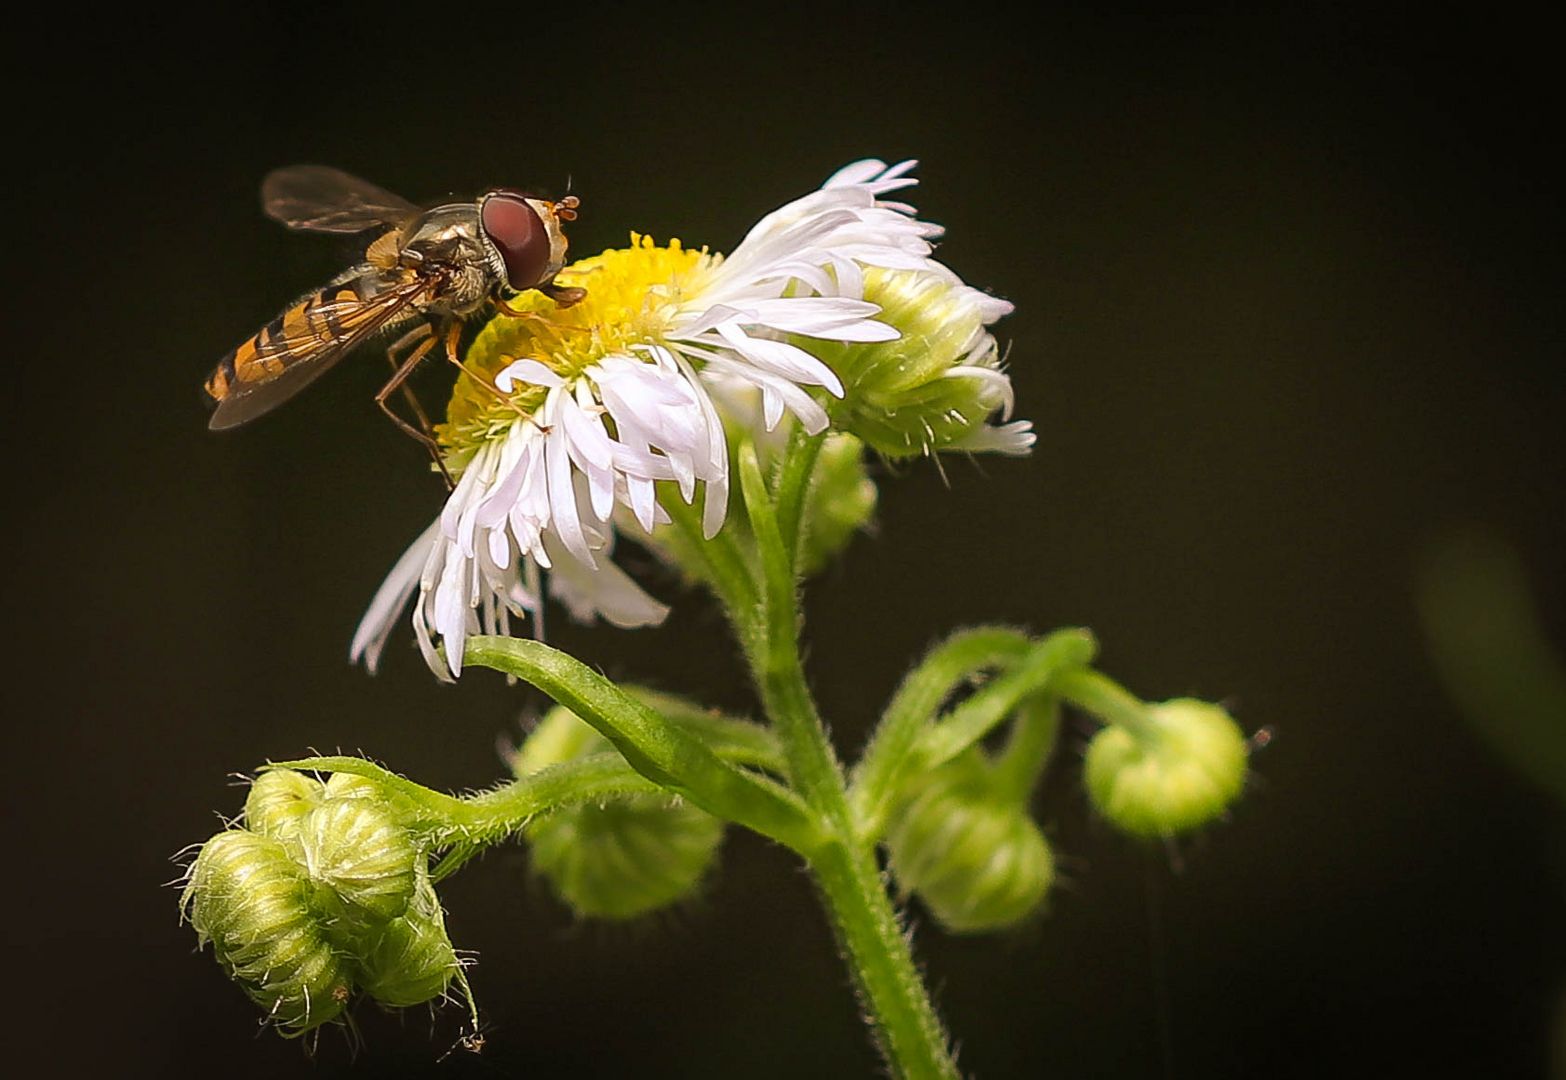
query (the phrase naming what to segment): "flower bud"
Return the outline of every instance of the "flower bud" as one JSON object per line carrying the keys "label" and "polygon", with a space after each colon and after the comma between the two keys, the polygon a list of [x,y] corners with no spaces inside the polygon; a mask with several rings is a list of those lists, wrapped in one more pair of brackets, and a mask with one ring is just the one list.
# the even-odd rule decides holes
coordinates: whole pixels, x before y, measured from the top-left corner
{"label": "flower bud", "polygon": [[324,798],[347,798],[370,799],[381,797],[381,790],[374,780],[352,773],[340,772],[331,774],[324,786]]}
{"label": "flower bud", "polygon": [[1101,814],[1121,830],[1139,837],[1169,836],[1201,826],[1217,818],[1239,794],[1243,786],[1248,764],[1247,743],[1238,726],[1222,707],[1192,699],[1179,699],[1147,706],[1147,729],[1135,731],[1112,724],[1094,735],[1086,751],[1085,780],[1090,799]]}
{"label": "flower bud", "polygon": [[323,785],[313,778],[289,769],[274,769],[259,774],[252,784],[244,807],[244,822],[249,830],[276,840],[291,839],[297,835],[302,820],[323,796]]}
{"label": "flower bud", "polygon": [[[723,822],[704,811],[667,795],[635,795],[606,803],[567,806],[534,820],[525,830],[535,866],[561,898],[579,915],[619,920],[632,919],[675,902],[693,892],[712,863],[723,834]],[[565,708],[552,709],[520,750],[515,763],[519,775],[612,748],[607,740]]]}
{"label": "flower bud", "polygon": [[847,545],[855,532],[866,525],[875,509],[878,491],[875,484],[868,476],[864,462],[864,443],[848,433],[834,433],[827,436],[821,448],[804,508],[805,522],[804,542],[801,551],[801,572],[808,575],[817,572]]}
{"label": "flower bud", "polygon": [[956,933],[978,933],[1003,929],[1020,922],[1039,907],[1054,879],[1054,860],[1041,831],[1017,799],[998,790],[991,775],[991,766],[976,752],[952,761],[924,780],[890,830],[887,841],[892,871],[902,889],[917,893],[943,926]]}
{"label": "flower bud", "polygon": [[829,404],[835,426],[849,430],[883,455],[903,457],[951,449],[992,450],[1016,454],[1026,453],[1034,442],[1030,424],[986,425],[991,413],[1010,409],[1012,394],[1009,378],[1000,371],[997,343],[986,327],[1011,311],[1011,305],[934,271],[867,269],[864,298],[882,307],[878,319],[900,331],[900,338],[886,342],[850,343],[810,340],[811,348],[843,380],[845,397]]}
{"label": "flower bud", "polygon": [[182,903],[202,945],[211,941],[216,957],[228,973],[287,1035],[299,1035],[341,1014],[353,990],[348,966],[323,931],[311,902],[311,887],[279,841],[244,830],[231,830],[214,836],[202,848],[191,869]]}
{"label": "flower bud", "polygon": [[409,1007],[427,1002],[444,994],[460,965],[445,929],[443,916],[433,888],[426,876],[421,875],[413,898],[404,915],[391,921],[383,927],[361,961],[360,986],[380,1004],[389,1007]]}
{"label": "flower bud", "polygon": [[413,894],[418,851],[411,836],[382,805],[354,794],[326,799],[303,816],[296,841],[298,859],[311,881],[327,889],[344,904],[345,933],[354,935],[402,914]]}

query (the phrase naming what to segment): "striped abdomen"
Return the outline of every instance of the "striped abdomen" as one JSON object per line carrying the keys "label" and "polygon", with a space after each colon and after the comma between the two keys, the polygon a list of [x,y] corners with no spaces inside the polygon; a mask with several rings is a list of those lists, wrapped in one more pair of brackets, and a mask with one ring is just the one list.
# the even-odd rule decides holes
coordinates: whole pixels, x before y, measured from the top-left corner
{"label": "striped abdomen", "polygon": [[362,333],[366,309],[374,304],[359,292],[360,277],[341,280],[300,298],[286,308],[280,315],[222,358],[204,388],[213,401],[222,402],[238,386],[268,382],[278,377],[295,364],[324,357],[324,353],[337,351]]}

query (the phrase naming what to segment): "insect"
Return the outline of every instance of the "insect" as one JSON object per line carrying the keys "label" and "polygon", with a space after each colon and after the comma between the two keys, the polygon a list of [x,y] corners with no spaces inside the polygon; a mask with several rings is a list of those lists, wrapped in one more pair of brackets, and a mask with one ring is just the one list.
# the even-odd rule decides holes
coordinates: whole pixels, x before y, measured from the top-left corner
{"label": "insect", "polygon": [[[227,429],[249,421],[294,396],[350,352],[372,339],[391,339],[387,351],[393,374],[376,395],[376,403],[401,429],[428,447],[439,466],[442,460],[426,416],[405,380],[439,343],[452,363],[462,366],[456,351],[464,320],[491,306],[516,317],[539,317],[510,308],[506,300],[528,290],[543,292],[563,308],[582,300],[586,290],[552,284],[565,261],[567,243],[561,224],[575,219],[579,200],[571,195],[555,203],[506,188],[492,189],[473,201],[443,203],[428,210],[333,167],[303,165],[275,170],[262,183],[264,212],[292,229],[333,234],[365,234],[378,229],[358,261],[318,290],[305,294],[220,361],[204,388],[216,406],[209,427]],[[401,388],[418,426],[396,413],[388,401]]]}

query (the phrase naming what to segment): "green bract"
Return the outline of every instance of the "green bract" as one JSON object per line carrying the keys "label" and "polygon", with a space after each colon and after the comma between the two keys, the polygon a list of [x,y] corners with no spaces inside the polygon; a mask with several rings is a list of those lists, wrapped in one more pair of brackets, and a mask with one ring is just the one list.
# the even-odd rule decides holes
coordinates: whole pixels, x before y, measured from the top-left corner
{"label": "green bract", "polygon": [[1143,837],[1167,836],[1194,829],[1217,818],[1242,791],[1248,764],[1248,748],[1243,734],[1228,713],[1218,706],[1193,699],[1178,699],[1148,706],[1145,731],[1112,725],[1103,728],[1091,741],[1086,754],[1085,779],[1092,802],[1103,816],[1126,832]]}

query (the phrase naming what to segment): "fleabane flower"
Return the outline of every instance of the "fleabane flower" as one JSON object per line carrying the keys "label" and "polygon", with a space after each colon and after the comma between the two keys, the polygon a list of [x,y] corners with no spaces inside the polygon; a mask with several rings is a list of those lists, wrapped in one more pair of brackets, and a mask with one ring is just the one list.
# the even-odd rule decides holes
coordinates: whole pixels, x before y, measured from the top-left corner
{"label": "fleabane flower", "polygon": [[[456,485],[441,516],[399,561],[361,623],[351,654],[374,668],[394,619],[416,592],[413,626],[428,663],[442,678],[460,674],[464,639],[475,632],[508,633],[511,618],[539,614],[545,569],[549,590],[575,617],[634,627],[659,623],[668,611],[612,562],[615,514],[629,514],[644,533],[667,521],[654,485],[666,481],[691,505],[701,492],[703,530],[710,538],[724,525],[730,484],[727,438],[709,388],[742,383],[759,396],[759,424],[770,432],[789,413],[812,435],[831,423],[836,402],[857,401],[844,373],[865,381],[852,362],[874,366],[882,356],[852,351],[894,346],[906,331],[883,315],[884,298],[938,286],[938,301],[964,319],[940,362],[979,394],[961,410],[972,430],[938,446],[1017,450],[1021,435],[980,431],[988,412],[1010,405],[1009,385],[994,359],[994,342],[983,329],[1010,306],[969,288],[930,256],[941,227],[917,220],[912,207],[882,197],[914,184],[911,162],[862,161],[840,171],[817,190],[763,217],[728,257],[672,241],[663,246],[633,232],[630,245],[579,261],[562,271],[556,283],[585,290],[585,299],[567,309],[532,291],[486,325],[471,347],[438,435]],[[852,418],[874,403],[837,413]]]}

